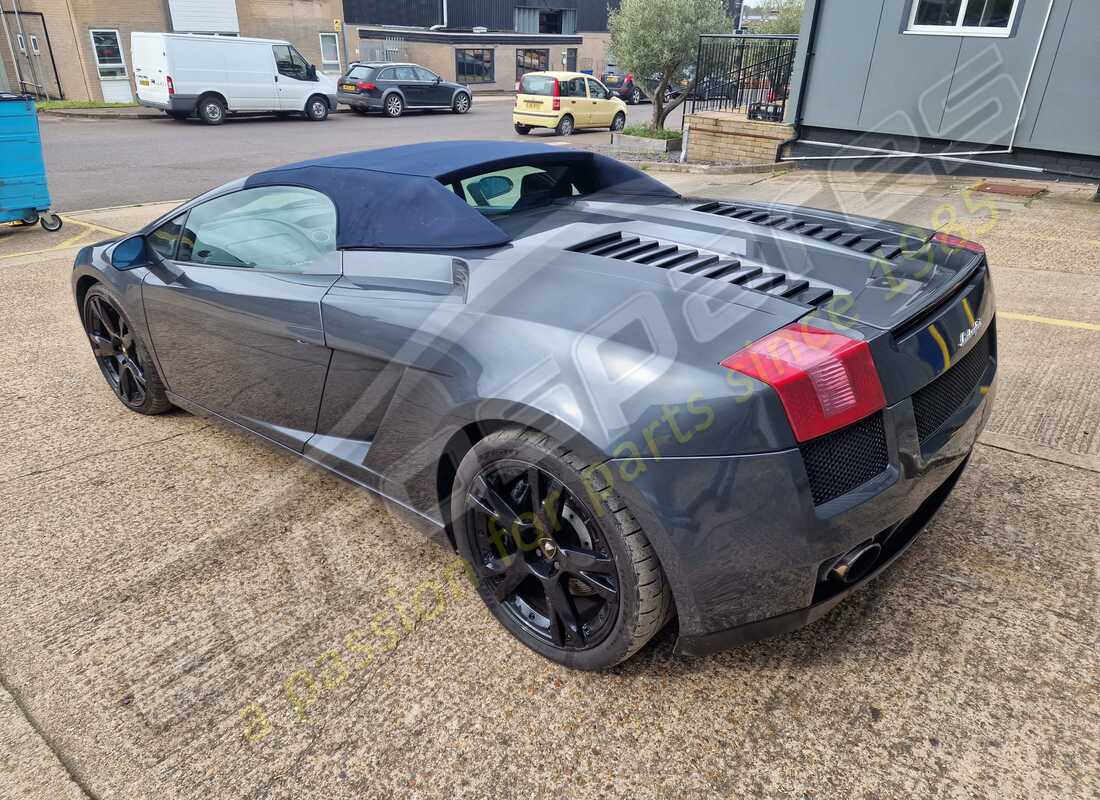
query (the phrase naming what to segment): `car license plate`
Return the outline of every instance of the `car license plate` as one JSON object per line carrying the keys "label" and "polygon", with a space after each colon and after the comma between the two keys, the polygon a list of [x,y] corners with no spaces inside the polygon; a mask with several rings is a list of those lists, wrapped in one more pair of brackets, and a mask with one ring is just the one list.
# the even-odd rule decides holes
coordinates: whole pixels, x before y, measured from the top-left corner
{"label": "car license plate", "polygon": [[139,85],[142,86],[148,86],[150,85],[150,81],[146,79],[140,79],[139,81]]}
{"label": "car license plate", "polygon": [[605,83],[610,84],[617,84],[620,80],[616,77],[610,76],[606,79]]}
{"label": "car license plate", "polygon": [[356,86],[352,84],[341,84],[340,89],[341,91],[353,93],[356,91]]}
{"label": "car license plate", "polygon": [[541,103],[538,101],[525,101],[525,105],[530,108],[537,108],[541,106]]}

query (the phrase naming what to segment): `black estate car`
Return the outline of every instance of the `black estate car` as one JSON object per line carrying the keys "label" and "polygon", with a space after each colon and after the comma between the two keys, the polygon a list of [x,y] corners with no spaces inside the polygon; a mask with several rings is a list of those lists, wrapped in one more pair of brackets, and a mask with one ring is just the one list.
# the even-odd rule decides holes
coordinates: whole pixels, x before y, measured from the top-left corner
{"label": "black estate car", "polygon": [[446,109],[460,114],[468,111],[472,104],[472,94],[468,86],[444,80],[429,69],[414,63],[354,63],[339,80],[337,100],[363,115],[372,110],[381,110],[389,117],[400,117],[406,109]]}

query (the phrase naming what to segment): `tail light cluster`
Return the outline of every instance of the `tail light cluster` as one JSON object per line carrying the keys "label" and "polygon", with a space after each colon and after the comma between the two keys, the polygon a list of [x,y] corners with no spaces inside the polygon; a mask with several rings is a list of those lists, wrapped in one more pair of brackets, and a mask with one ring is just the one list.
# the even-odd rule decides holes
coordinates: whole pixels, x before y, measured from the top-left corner
{"label": "tail light cluster", "polygon": [[175,94],[174,84],[173,80],[171,76],[166,76],[166,81],[167,91],[170,96]]}
{"label": "tail light cluster", "polygon": [[560,111],[560,84],[558,79],[553,79],[552,90],[552,111]]}
{"label": "tail light cluster", "polygon": [[985,250],[983,246],[975,242],[941,231],[936,233],[932,237],[932,241],[945,247],[953,249],[962,249],[976,253],[984,253]]}
{"label": "tail light cluster", "polygon": [[356,88],[360,91],[374,91],[378,89],[377,85],[372,82],[361,82],[356,83]]}
{"label": "tail light cluster", "polygon": [[722,361],[720,365],[767,383],[778,394],[797,440],[804,442],[846,426],[882,409],[885,405],[885,397],[867,342],[801,323],[793,323],[764,337]]}

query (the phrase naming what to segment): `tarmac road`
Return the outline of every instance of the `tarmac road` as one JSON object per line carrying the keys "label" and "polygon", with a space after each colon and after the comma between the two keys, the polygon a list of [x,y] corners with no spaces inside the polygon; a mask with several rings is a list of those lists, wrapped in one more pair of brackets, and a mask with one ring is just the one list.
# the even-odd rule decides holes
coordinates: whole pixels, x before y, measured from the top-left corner
{"label": "tarmac road", "polygon": [[[232,179],[263,169],[314,157],[418,142],[454,139],[494,139],[561,142],[551,131],[535,131],[525,138],[514,133],[511,121],[512,97],[496,96],[476,99],[471,111],[464,115],[441,112],[410,112],[396,121],[373,114],[365,118],[351,113],[337,113],[321,124],[294,118],[283,120],[272,117],[228,118],[222,126],[210,127],[191,119],[183,123],[165,117],[152,119],[90,119],[40,115],[49,188],[55,207],[62,212],[156,201],[186,199]],[[608,130],[579,130],[569,141],[577,144],[609,142]],[[628,123],[648,121],[651,105],[628,106]],[[668,121],[670,127],[680,126],[679,108]]]}

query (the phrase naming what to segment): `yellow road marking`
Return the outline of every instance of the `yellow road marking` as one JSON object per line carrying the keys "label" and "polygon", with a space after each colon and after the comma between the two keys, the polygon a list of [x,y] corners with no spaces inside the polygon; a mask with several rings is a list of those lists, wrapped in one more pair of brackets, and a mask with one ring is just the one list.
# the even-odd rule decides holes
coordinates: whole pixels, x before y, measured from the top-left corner
{"label": "yellow road marking", "polygon": [[1002,311],[997,311],[997,317],[1007,319],[1032,322],[1070,328],[1100,332],[1100,324],[1042,316]]}
{"label": "yellow road marking", "polygon": [[933,323],[927,329],[940,348],[944,359],[944,369],[950,367],[951,361],[949,350],[943,337]]}
{"label": "yellow road marking", "polygon": [[0,260],[5,260],[54,252],[70,249],[79,245],[81,241],[94,232],[104,233],[112,237],[126,235],[124,232],[64,215],[59,215],[64,221],[81,226],[84,230],[56,245],[46,248],[3,255],[0,255]]}

